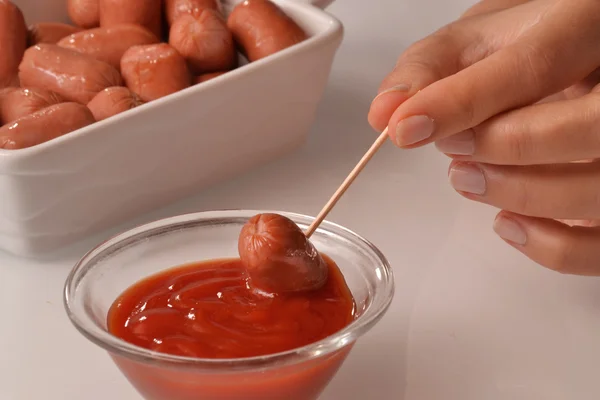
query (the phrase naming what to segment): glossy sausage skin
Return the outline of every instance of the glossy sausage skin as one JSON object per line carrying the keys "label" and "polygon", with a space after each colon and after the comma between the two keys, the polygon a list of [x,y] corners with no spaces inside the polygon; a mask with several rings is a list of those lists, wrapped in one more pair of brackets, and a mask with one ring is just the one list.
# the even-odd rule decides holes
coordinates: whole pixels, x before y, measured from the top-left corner
{"label": "glossy sausage skin", "polygon": [[171,46],[164,43],[131,47],[124,55],[121,61],[121,70],[126,86],[140,97],[143,101],[148,102],[176,92],[190,86],[191,77],[184,58]]}
{"label": "glossy sausage skin", "polygon": [[186,60],[192,72],[198,74],[230,69],[234,68],[237,62],[237,53],[232,35],[229,31],[224,20],[214,10],[204,9],[194,14],[181,15],[171,26],[169,37],[169,44],[175,48]]}
{"label": "glossy sausage skin", "polygon": [[93,116],[88,108],[78,103],[60,103],[43,109],[5,125],[0,128],[0,148],[7,149],[21,149],[37,145],[89,125],[95,122]]}
{"label": "glossy sausage skin", "polygon": [[49,22],[35,24],[30,26],[28,32],[28,46],[32,46],[41,43],[48,43],[55,44],[63,38],[75,33],[81,31],[81,28],[66,24]]}
{"label": "glossy sausage skin", "polygon": [[199,10],[207,8],[221,13],[222,9],[220,0],[164,0],[165,8],[165,15],[169,26],[171,26],[181,15],[197,13]]}
{"label": "glossy sausage skin", "polygon": [[197,76],[193,78],[193,84],[198,84],[207,81],[224,74],[229,71],[220,71],[218,72],[208,73]]}
{"label": "glossy sausage skin", "polygon": [[67,100],[87,104],[99,91],[112,86],[121,86],[122,82],[119,72],[113,67],[108,64],[72,50],[63,48],[53,44],[41,44],[28,48],[19,69],[19,77],[23,86],[42,88],[57,93]]}
{"label": "glossy sausage skin", "polygon": [[99,0],[67,0],[67,11],[70,18],[73,23],[78,26],[85,29],[93,28],[99,26]]}
{"label": "glossy sausage skin", "polygon": [[90,56],[98,60],[106,62],[115,68],[120,70],[120,61],[126,50],[135,45],[152,44],[160,41],[153,33],[141,26],[132,24],[122,24],[113,26],[96,28],[76,33],[64,38],[58,42],[58,46],[71,49]]}
{"label": "glossy sausage skin", "polygon": [[326,283],[328,276],[328,269],[327,264],[301,230],[292,220],[277,214],[258,214],[250,219],[243,227],[238,242],[238,249],[240,257],[247,271],[252,286],[269,293],[286,293],[315,290],[320,288]]}
{"label": "glossy sausage skin", "polygon": [[112,87],[103,90],[99,93],[88,103],[88,107],[92,113],[96,121],[100,121],[134,108],[143,103],[137,95],[125,87]]}
{"label": "glossy sausage skin", "polygon": [[46,107],[64,102],[63,98],[57,94],[43,89],[35,88],[8,88],[5,93],[0,95],[3,99],[0,103],[0,120],[4,124],[12,122],[18,119],[34,113]]}
{"label": "glossy sausage skin", "polygon": [[12,86],[19,86],[18,75],[18,67],[27,46],[27,29],[23,15],[18,7],[8,0],[0,0],[0,88]]}
{"label": "glossy sausage skin", "polygon": [[241,50],[250,62],[258,60],[301,42],[307,38],[306,33],[274,3],[268,0],[245,0],[237,5],[229,16],[227,24]]}
{"label": "glossy sausage skin", "polygon": [[100,22],[100,27],[105,27],[129,23],[140,25],[146,28],[150,31],[157,37],[161,37],[162,31],[162,0],[99,0]]}

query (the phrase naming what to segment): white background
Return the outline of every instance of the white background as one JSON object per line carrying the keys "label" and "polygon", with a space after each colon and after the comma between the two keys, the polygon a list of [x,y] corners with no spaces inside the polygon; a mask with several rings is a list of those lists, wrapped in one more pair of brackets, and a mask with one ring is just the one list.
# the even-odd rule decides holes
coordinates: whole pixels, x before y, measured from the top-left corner
{"label": "white background", "polygon": [[[403,152],[386,143],[329,218],[358,232],[379,246],[395,267],[397,290],[394,303],[383,321],[362,339],[321,399],[325,400],[597,400],[600,396],[600,280],[562,276],[536,266],[497,238],[490,229],[496,211],[461,199],[446,183],[447,159],[431,148]],[[455,18],[472,2],[467,0],[339,0],[328,10],[342,20],[347,34],[338,56],[308,144],[294,155],[122,227],[177,213],[221,208],[281,209],[314,215],[376,137],[366,122],[366,112],[380,82],[405,47]],[[62,283],[73,264],[89,248],[112,232],[105,232],[64,252],[58,259],[41,263],[0,254],[0,400],[140,400],[104,352],[82,338],[68,321],[62,306]]]}

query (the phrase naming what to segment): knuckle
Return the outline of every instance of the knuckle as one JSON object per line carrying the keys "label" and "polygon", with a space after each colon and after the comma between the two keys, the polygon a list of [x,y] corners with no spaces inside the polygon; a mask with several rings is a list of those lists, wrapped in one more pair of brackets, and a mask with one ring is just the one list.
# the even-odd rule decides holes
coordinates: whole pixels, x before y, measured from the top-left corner
{"label": "knuckle", "polygon": [[554,69],[553,67],[555,64],[554,59],[550,50],[541,47],[538,45],[529,43],[527,44],[523,44],[514,60],[518,63],[514,66],[520,69],[520,73],[524,74],[524,76],[528,78],[524,82],[530,82],[531,88],[539,89],[543,88],[545,83],[549,81],[549,76]]}
{"label": "knuckle", "polygon": [[509,197],[513,200],[509,200],[512,204],[511,211],[516,212],[520,214],[527,215],[531,215],[530,210],[537,205],[531,203],[535,203],[532,199],[530,191],[530,183],[526,180],[517,180],[514,184],[515,186],[514,191],[511,191],[512,196]]}
{"label": "knuckle", "polygon": [[462,124],[466,129],[477,125],[477,120],[478,108],[475,102],[476,96],[471,95],[472,91],[467,87],[460,90],[452,91],[450,101],[453,105],[454,113],[456,113]]}
{"label": "knuckle", "polygon": [[396,67],[436,68],[436,72],[449,69],[456,70],[459,68],[458,64],[461,56],[459,52],[462,34],[462,29],[454,23],[441,28],[432,34],[415,42],[402,53],[397,60]]}
{"label": "knuckle", "polygon": [[529,157],[531,145],[530,135],[529,135],[523,130],[510,126],[505,125],[500,128],[502,132],[503,141],[506,147],[507,158],[518,164],[523,163]]}

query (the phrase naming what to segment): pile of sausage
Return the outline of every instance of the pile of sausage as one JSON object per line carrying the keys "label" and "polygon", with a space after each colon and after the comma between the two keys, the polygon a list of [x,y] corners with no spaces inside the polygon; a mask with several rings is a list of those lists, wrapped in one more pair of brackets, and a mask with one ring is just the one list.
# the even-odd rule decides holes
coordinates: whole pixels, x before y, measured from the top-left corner
{"label": "pile of sausage", "polygon": [[0,149],[19,149],[33,146],[165,96],[233,70],[238,66],[238,51],[251,63],[305,40],[307,34],[271,0],[245,0],[237,5],[226,19],[219,0],[67,0],[68,13],[74,25],[53,22],[39,23],[27,28],[22,12],[10,0],[0,0],[0,47],[4,56],[0,60]]}

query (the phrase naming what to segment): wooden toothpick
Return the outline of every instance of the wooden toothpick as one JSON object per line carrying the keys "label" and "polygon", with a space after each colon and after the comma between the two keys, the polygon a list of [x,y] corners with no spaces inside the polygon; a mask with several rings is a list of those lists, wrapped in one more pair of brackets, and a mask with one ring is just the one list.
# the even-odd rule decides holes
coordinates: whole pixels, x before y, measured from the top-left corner
{"label": "wooden toothpick", "polygon": [[309,227],[305,233],[306,237],[309,238],[316,230],[342,196],[371,159],[387,139],[388,135],[388,129],[386,128],[380,135],[343,182],[323,208]]}

